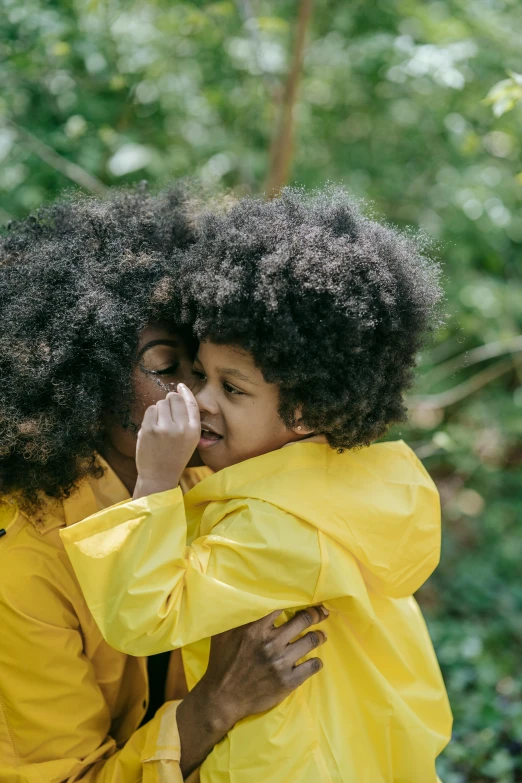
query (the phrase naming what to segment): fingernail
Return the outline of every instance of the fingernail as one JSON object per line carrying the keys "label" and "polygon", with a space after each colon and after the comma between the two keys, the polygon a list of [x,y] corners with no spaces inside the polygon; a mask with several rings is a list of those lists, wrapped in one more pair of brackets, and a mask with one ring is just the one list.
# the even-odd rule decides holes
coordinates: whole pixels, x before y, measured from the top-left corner
{"label": "fingernail", "polygon": [[324,641],[327,641],[328,637],[328,636],[323,630]]}
{"label": "fingernail", "polygon": [[321,608],[324,615],[327,617],[329,616],[329,611],[326,607],[322,606]]}
{"label": "fingernail", "polygon": [[181,382],[177,384],[178,388],[186,388],[185,384]]}

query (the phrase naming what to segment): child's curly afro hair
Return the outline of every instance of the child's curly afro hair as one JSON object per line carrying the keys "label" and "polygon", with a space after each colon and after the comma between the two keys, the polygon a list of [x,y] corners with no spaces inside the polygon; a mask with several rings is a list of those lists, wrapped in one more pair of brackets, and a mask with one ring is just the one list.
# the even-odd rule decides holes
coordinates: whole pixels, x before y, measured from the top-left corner
{"label": "child's curly afro hair", "polygon": [[0,495],[14,494],[24,503],[37,507],[43,493],[58,498],[66,496],[78,480],[88,474],[99,475],[94,452],[103,446],[103,412],[130,409],[132,372],[140,330],[152,319],[161,319],[167,293],[176,288],[177,258],[175,251],[193,240],[190,215],[191,189],[180,183],[153,197],[144,183],[131,190],[112,190],[106,200],[73,194],[12,225],[0,235]]}
{"label": "child's curly afro hair", "polygon": [[326,435],[332,448],[348,449],[369,444],[383,435],[391,424],[405,419],[404,391],[412,384],[416,355],[429,331],[438,323],[438,306],[441,296],[439,265],[430,259],[428,239],[410,236],[367,217],[343,189],[331,186],[310,194],[298,189],[285,189],[277,199],[267,202],[254,198],[243,199],[224,215],[206,214],[201,221],[197,242],[188,249],[184,317],[193,324],[197,338],[221,344],[232,344],[250,352],[266,380],[280,386],[280,416],[289,427],[295,424],[295,411],[301,409],[304,425]]}

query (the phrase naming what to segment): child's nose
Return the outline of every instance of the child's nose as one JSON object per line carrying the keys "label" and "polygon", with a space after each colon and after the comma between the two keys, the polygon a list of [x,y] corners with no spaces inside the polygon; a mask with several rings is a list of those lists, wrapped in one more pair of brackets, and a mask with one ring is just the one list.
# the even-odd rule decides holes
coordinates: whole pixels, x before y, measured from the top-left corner
{"label": "child's nose", "polygon": [[218,413],[218,407],[208,383],[206,383],[195,396],[200,411],[214,414]]}

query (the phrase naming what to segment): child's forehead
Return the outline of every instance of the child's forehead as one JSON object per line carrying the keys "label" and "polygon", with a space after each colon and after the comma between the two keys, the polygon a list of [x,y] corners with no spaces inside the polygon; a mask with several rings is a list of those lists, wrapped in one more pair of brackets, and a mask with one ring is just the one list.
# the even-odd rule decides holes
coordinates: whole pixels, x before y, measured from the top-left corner
{"label": "child's forehead", "polygon": [[215,343],[210,340],[202,340],[199,345],[198,354],[200,357],[211,358],[226,358],[231,361],[244,361],[253,363],[253,361],[251,353],[236,345]]}
{"label": "child's forehead", "polygon": [[226,344],[224,345],[213,343],[209,341],[202,341],[200,344],[197,357],[202,364],[223,370],[228,369],[236,369],[242,371],[255,381],[263,376],[255,363],[251,353],[243,349],[238,346]]}

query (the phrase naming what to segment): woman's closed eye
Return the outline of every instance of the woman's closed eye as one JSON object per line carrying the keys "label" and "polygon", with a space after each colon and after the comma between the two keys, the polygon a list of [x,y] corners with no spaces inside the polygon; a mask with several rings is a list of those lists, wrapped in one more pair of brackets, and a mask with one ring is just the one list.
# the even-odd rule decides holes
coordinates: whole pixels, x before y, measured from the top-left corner
{"label": "woman's closed eye", "polygon": [[173,375],[178,372],[180,367],[180,362],[175,363],[170,365],[164,368],[158,369],[150,370],[151,373],[157,375]]}
{"label": "woman's closed eye", "polygon": [[145,366],[142,362],[140,365],[141,370],[145,373],[149,375],[157,376],[162,375],[174,375],[178,373],[180,369],[180,362],[176,360],[169,363],[163,363],[156,366]]}

